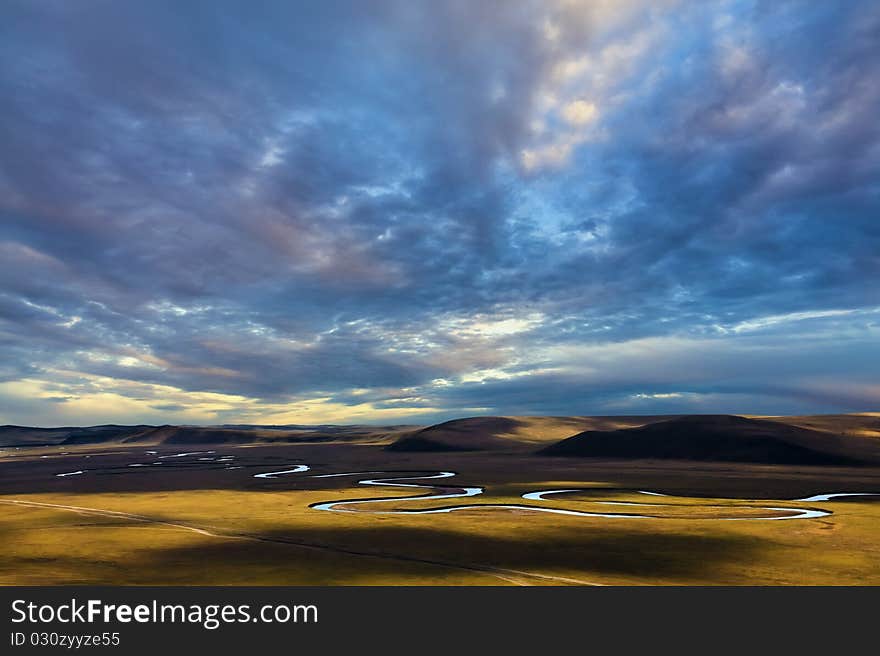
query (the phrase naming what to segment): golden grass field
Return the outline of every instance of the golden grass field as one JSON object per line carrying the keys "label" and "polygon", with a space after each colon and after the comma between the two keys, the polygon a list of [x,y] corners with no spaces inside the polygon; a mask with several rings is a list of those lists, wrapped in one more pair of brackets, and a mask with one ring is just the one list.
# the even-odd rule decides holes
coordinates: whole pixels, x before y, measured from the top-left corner
{"label": "golden grass field", "polygon": [[[197,456],[165,460],[162,467],[128,468],[131,463],[151,460],[142,447],[76,447],[62,456],[58,446],[3,453],[0,464],[0,585],[84,584],[186,585],[718,585],[880,585],[880,496],[811,503],[790,501],[811,494],[845,491],[880,491],[880,467],[803,467],[676,462],[588,461],[505,453],[390,454],[377,445],[330,445],[214,446],[213,461],[199,461]],[[358,486],[359,477],[313,478],[326,472],[447,470],[459,472],[443,486],[484,485],[486,493],[465,502],[539,505],[581,510],[626,511],[626,506],[600,506],[595,501],[645,502],[644,496],[631,491],[611,491],[594,499],[580,495],[538,502],[523,501],[519,495],[530,490],[594,487],[654,490],[675,496],[663,500],[662,519],[576,517],[494,508],[425,515],[322,512],[308,507],[314,503],[358,498],[407,496],[428,491]],[[714,506],[736,506],[720,514],[757,515],[754,505],[821,508],[833,512],[826,517],[780,521],[721,521]],[[310,472],[257,480],[255,473],[280,470],[297,463],[310,463]],[[380,504],[383,509],[438,507],[461,499]],[[231,455],[242,469],[229,470],[215,461]],[[156,446],[158,454],[175,454],[181,448]],[[85,474],[58,478],[55,473],[86,469]],[[57,504],[75,508],[59,509],[35,504]]]}

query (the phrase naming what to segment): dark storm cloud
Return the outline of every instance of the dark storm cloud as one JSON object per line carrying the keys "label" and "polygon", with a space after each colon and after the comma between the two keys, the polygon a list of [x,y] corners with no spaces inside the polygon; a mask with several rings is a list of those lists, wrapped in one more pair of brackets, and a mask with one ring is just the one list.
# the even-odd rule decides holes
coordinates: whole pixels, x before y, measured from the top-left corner
{"label": "dark storm cloud", "polygon": [[[371,401],[378,408],[488,408],[494,411],[575,412],[649,398],[689,403],[699,394],[724,410],[724,397],[794,399],[805,407],[870,407],[880,396],[855,366],[855,387],[831,391],[846,374],[839,362],[864,362],[879,326],[870,309],[880,305],[880,188],[880,12],[872,3],[560,4],[531,2],[347,3],[64,3],[6,3],[0,30],[0,382],[41,379],[53,397],[66,398],[65,384],[110,392],[116,379],[129,397],[151,400],[153,410],[179,412],[188,406],[130,391],[143,383],[271,401],[326,395],[347,405]],[[722,354],[699,375],[678,372],[676,347],[656,375],[619,374],[616,363],[569,365],[566,348],[664,337],[712,341],[704,355]],[[739,330],[756,331],[778,363],[808,359],[772,332],[793,330],[811,344],[808,366],[788,385],[770,380],[774,371],[757,366],[748,376],[728,366],[741,355]],[[797,313],[850,312],[821,320],[821,345]]]}

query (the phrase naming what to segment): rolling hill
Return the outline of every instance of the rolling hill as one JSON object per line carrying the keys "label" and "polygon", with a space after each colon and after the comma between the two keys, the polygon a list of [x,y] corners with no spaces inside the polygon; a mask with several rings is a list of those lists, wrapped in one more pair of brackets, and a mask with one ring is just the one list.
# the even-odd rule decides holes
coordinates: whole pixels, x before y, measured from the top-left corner
{"label": "rolling hill", "polygon": [[518,450],[533,450],[538,446],[559,440],[585,430],[611,430],[642,425],[669,417],[643,416],[601,416],[597,417],[575,416],[546,417],[540,416],[490,416],[456,419],[417,430],[403,436],[387,448],[392,451],[431,452],[455,451]]}
{"label": "rolling hill", "polygon": [[16,426],[0,426],[0,447],[65,446],[109,444],[141,444],[148,445],[171,444],[205,444],[298,443],[351,442],[386,444],[413,430],[414,426],[372,426],[362,425],[334,426],[330,425],[312,426],[303,425],[287,426],[238,425],[234,426],[179,426],[169,425],[157,426],[139,425],[133,426],[106,425],[87,427],[40,428]]}
{"label": "rolling hill", "polygon": [[111,424],[85,427],[69,427],[43,428],[5,425],[0,427],[0,446],[46,446],[88,444],[93,444],[111,441],[120,441],[152,429],[153,427],[144,425],[126,426]]}
{"label": "rolling hill", "polygon": [[84,427],[34,428],[18,426],[0,426],[0,447],[100,445],[149,445],[342,443],[379,445],[396,452],[447,452],[466,451],[536,453],[548,455],[614,458],[643,458],[790,463],[795,464],[850,464],[856,462],[880,462],[880,415],[863,414],[790,417],[745,417],[722,415],[664,416],[568,416],[558,417],[524,416],[465,417],[426,427],[406,425],[379,426],[357,425],[241,425],[189,426],[107,425]]}
{"label": "rolling hill", "polygon": [[606,458],[643,459],[673,459],[703,461],[724,461],[778,464],[829,465],[880,464],[880,443],[872,439],[834,434],[768,420],[726,415],[696,415],[675,418],[638,427],[607,431],[587,430],[538,451],[541,455]]}
{"label": "rolling hill", "polygon": [[791,425],[818,431],[839,435],[874,438],[880,438],[880,413],[859,413],[857,414],[815,415],[795,416],[780,416],[752,417]]}

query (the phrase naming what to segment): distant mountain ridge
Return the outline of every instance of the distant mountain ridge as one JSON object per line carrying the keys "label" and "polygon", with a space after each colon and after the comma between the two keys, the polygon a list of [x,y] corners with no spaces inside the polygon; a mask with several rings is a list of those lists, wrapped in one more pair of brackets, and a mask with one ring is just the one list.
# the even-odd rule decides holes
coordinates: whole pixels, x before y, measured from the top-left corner
{"label": "distant mountain ridge", "polygon": [[87,427],[36,428],[17,426],[0,426],[0,447],[69,446],[96,444],[181,445],[216,444],[355,443],[382,446],[393,452],[451,452],[462,451],[507,452],[553,456],[620,459],[673,459],[701,461],[842,465],[880,464],[880,415],[866,413],[850,415],[826,415],[787,417],[746,417],[731,415],[612,416],[490,416],[461,418],[430,426],[395,425],[385,426],[351,425],[259,425],[233,424],[210,426],[103,425]]}
{"label": "distant mountain ridge", "polygon": [[57,446],[70,446],[92,444],[234,444],[267,443],[324,442],[342,441],[351,442],[388,443],[418,427],[410,425],[371,426],[363,425],[317,425],[265,426],[255,425],[199,426],[105,425],[86,427],[66,427],[46,428],[5,425],[0,427],[0,447]]}

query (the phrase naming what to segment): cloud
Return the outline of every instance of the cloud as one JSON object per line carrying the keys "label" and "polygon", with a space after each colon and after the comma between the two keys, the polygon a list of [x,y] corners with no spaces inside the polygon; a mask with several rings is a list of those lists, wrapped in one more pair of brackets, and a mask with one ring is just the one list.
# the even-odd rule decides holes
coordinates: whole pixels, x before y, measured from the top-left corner
{"label": "cloud", "polygon": [[659,408],[872,409],[879,400],[861,365],[873,355],[880,257],[876,172],[880,169],[879,9],[870,2],[780,4],[641,2],[410,3],[390,0],[376,3],[332,2],[308,10],[286,3],[218,3],[210,11],[161,1],[139,7],[104,1],[81,6],[33,2],[7,3],[0,12],[0,348],[0,420],[40,424],[120,418],[199,422],[293,416],[355,418],[454,416],[475,409],[568,413]]}

